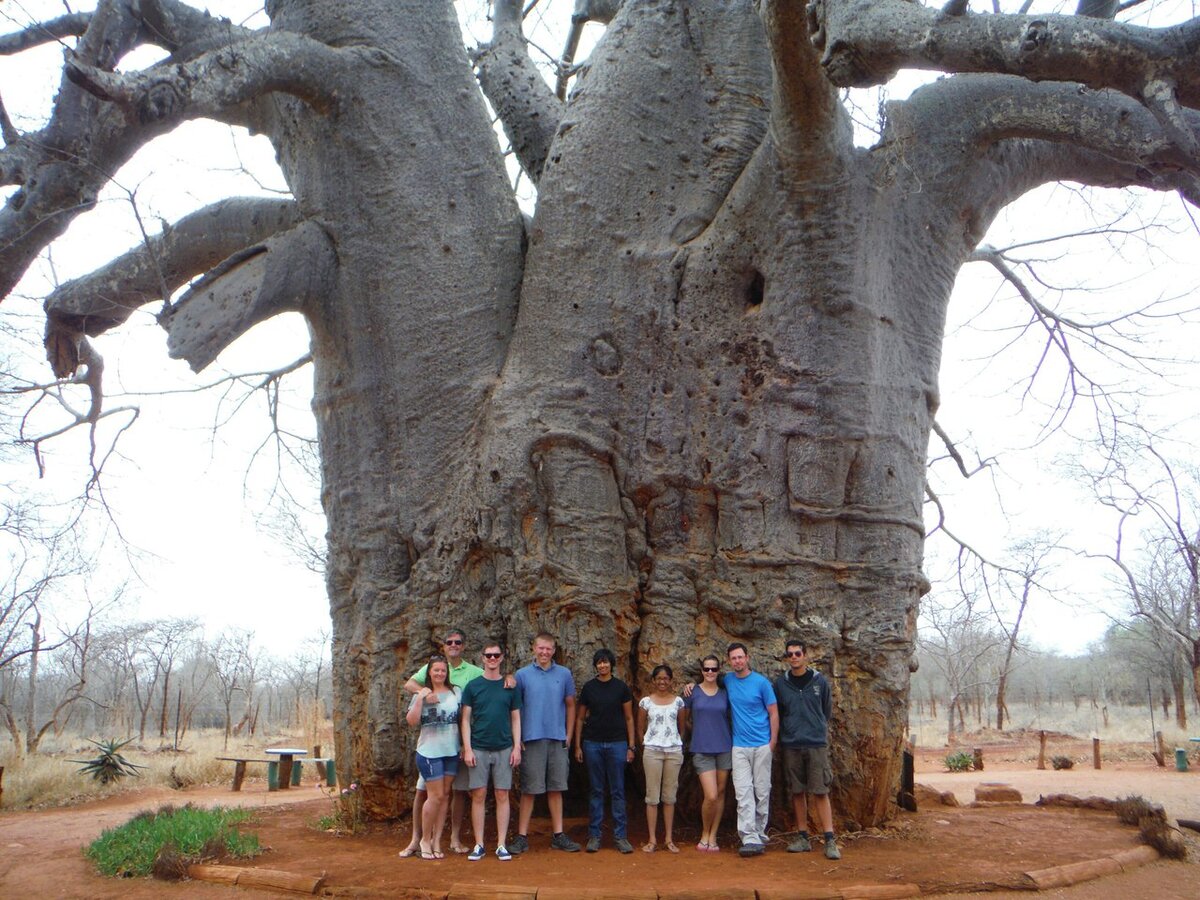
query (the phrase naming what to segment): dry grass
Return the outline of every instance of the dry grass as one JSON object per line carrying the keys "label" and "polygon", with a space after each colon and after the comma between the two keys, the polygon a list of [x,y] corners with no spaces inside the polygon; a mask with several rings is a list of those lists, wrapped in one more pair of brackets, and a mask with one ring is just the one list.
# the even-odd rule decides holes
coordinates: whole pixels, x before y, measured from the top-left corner
{"label": "dry grass", "polygon": [[[333,745],[331,729],[327,721],[323,728],[309,727],[297,732],[257,736],[249,742],[242,738],[232,738],[227,749],[223,746],[223,734],[219,731],[191,732],[178,753],[169,747],[160,748],[148,740],[146,746],[131,744],[121,752],[130,761],[146,767],[139,777],[130,777],[106,786],[78,772],[80,766],[71,760],[88,759],[95,755],[95,749],[84,736],[66,734],[43,742],[43,751],[29,758],[18,758],[10,743],[0,744],[0,766],[4,766],[3,805],[9,809],[57,807],[155,786],[177,790],[196,785],[228,784],[232,776],[233,763],[218,761],[215,757],[241,755],[261,757],[265,747],[281,743],[305,746],[320,743],[327,752]],[[251,767],[248,776],[265,778],[265,766]],[[310,734],[321,739],[312,741]]]}
{"label": "dry grass", "polygon": [[[1093,736],[1101,738],[1103,756],[1107,759],[1141,758],[1150,751],[1152,738],[1149,712],[1146,707],[1110,707],[1106,726],[1102,712],[1085,703],[1078,708],[1073,705],[1043,705],[1040,710],[1024,704],[1010,704],[1011,720],[1002,733],[968,716],[966,724],[969,734],[969,742],[976,746],[999,745],[1013,742],[1012,732],[1048,731],[1048,752],[1052,752],[1056,738],[1068,741],[1090,740]],[[910,712],[910,736],[916,746],[930,748],[947,746],[947,726],[944,709],[940,709],[938,718],[917,715],[914,707]],[[1155,728],[1162,731],[1168,750],[1176,746],[1189,747],[1189,734],[1175,727],[1173,718],[1165,722],[1155,709]],[[1036,743],[1031,757],[1036,760]],[[1013,761],[1028,761],[1022,757]]]}

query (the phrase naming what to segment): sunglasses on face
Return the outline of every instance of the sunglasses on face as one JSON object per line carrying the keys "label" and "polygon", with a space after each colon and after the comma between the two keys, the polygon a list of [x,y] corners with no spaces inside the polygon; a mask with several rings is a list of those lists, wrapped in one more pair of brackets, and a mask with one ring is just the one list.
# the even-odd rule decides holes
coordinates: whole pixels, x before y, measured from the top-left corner
{"label": "sunglasses on face", "polygon": [[461,645],[465,642],[461,639],[448,639],[444,641],[444,645],[454,645],[456,646]]}
{"label": "sunglasses on face", "polygon": [[719,667],[702,667],[702,671],[708,673],[715,672],[719,672]]}
{"label": "sunglasses on face", "polygon": [[488,659],[497,659],[502,657],[504,653],[494,652],[486,652],[482,655]]}
{"label": "sunglasses on face", "polygon": [[785,653],[789,657],[803,657],[806,653],[803,651],[792,651],[790,650]]}

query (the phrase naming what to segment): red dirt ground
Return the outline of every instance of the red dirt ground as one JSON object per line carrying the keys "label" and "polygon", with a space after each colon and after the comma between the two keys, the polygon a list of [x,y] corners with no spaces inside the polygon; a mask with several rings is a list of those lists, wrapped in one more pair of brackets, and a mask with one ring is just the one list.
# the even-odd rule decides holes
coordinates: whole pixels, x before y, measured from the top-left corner
{"label": "red dirt ground", "polygon": [[[95,875],[79,850],[102,830],[127,820],[135,811],[165,803],[242,804],[259,808],[254,827],[268,851],[250,864],[308,875],[324,875],[327,894],[363,897],[394,896],[403,887],[445,890],[454,884],[655,888],[665,890],[915,883],[927,891],[957,897],[959,892],[1018,888],[1024,872],[1104,856],[1139,845],[1136,832],[1119,824],[1111,813],[1026,806],[979,808],[923,807],[918,814],[903,814],[888,831],[847,836],[843,841],[844,860],[830,863],[819,853],[787,855],[782,837],[761,859],[739,860],[729,834],[722,854],[698,854],[688,830],[676,829],[682,852],[621,855],[607,845],[599,854],[565,854],[548,850],[547,819],[534,819],[531,852],[507,864],[490,858],[476,864],[450,854],[442,861],[400,860],[395,853],[407,841],[407,825],[377,826],[365,834],[345,838],[315,830],[315,819],[330,810],[329,803],[313,786],[269,795],[263,785],[251,783],[238,795],[216,787],[185,791],[150,790],[66,809],[0,814],[0,895],[95,898],[228,897],[237,889],[196,882],[173,884],[148,880],[112,880]],[[1129,784],[1141,778],[1154,789],[1140,792],[1165,804],[1170,815],[1186,815],[1200,800],[1200,774],[1155,769],[1153,763],[1129,762],[1099,770],[1069,772],[1071,793],[1116,797],[1130,793]],[[1159,861],[1128,873],[1050,893],[1054,897],[1089,898],[1152,897],[1156,900],[1192,900],[1200,896],[1200,864]],[[1062,790],[1050,772],[1036,772],[1032,763],[1018,765],[993,757],[1005,767],[954,775],[938,772],[943,751],[918,753],[917,780],[955,791],[966,801],[978,781],[1010,781],[1024,791],[1027,804],[1037,795]],[[568,832],[581,841],[587,832],[583,820],[568,820]],[[1200,842],[1190,840],[1193,859],[1200,855]]]}

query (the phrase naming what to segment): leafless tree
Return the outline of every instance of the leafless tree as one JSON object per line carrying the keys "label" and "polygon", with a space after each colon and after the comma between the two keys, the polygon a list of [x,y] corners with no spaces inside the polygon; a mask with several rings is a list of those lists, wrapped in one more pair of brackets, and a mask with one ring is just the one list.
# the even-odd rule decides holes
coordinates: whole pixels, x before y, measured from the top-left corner
{"label": "leafless tree", "polygon": [[235,697],[240,693],[245,694],[247,681],[247,664],[251,656],[251,635],[243,630],[230,629],[224,632],[210,646],[208,651],[214,677],[217,683],[220,699],[224,713],[224,747],[228,749],[228,742],[233,733],[232,710]]}
{"label": "leafless tree", "polygon": [[[1143,430],[1137,443],[1118,445],[1107,468],[1092,477],[1099,500],[1118,513],[1115,549],[1104,557],[1115,565],[1127,590],[1132,614],[1148,622],[1154,630],[1174,643],[1185,656],[1190,669],[1195,701],[1200,704],[1200,517],[1200,497],[1196,492],[1196,471],[1173,460],[1156,437]],[[1138,526],[1145,547],[1144,564],[1138,568],[1127,547],[1127,535]]]}
{"label": "leafless tree", "polygon": [[966,704],[972,696],[995,684],[992,661],[1007,643],[1005,635],[996,628],[987,608],[987,600],[969,593],[954,598],[954,602],[944,605],[926,604],[923,614],[926,626],[918,640],[926,658],[932,660],[945,682],[948,694],[946,704],[948,742],[953,743],[957,734],[966,729]]}

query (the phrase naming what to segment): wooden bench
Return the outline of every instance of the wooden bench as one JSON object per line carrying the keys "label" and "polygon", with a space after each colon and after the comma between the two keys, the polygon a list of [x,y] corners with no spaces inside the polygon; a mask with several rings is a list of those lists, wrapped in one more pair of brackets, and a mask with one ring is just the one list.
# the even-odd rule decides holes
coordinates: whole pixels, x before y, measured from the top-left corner
{"label": "wooden bench", "polygon": [[[235,763],[235,767],[231,790],[236,792],[241,790],[244,781],[247,763],[261,763],[267,765],[268,781],[268,791],[275,791],[279,789],[279,773],[280,761],[276,759],[268,759],[244,757],[221,757],[216,758],[221,761],[231,761]],[[333,787],[337,785],[335,761],[334,757],[292,760],[290,785],[299,786],[302,770],[302,762],[311,762],[315,764],[318,777],[324,780],[327,786]]]}
{"label": "wooden bench", "polygon": [[235,767],[231,790],[235,792],[240,791],[246,774],[246,764],[251,763],[262,763],[268,765],[268,782],[269,790],[276,790],[278,786],[278,760],[240,757],[216,757],[221,761],[235,761]]}

